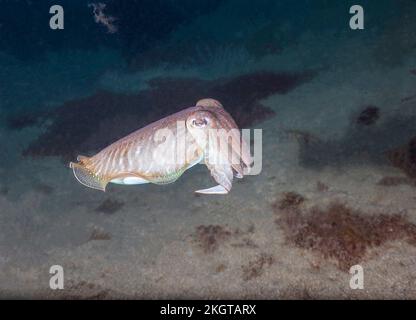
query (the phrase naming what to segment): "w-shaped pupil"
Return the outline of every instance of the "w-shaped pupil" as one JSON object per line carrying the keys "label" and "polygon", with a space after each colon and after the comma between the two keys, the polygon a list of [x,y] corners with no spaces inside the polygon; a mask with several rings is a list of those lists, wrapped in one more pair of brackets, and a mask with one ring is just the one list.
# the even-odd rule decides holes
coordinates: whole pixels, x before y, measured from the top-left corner
{"label": "w-shaped pupil", "polygon": [[207,120],[204,118],[200,119],[195,119],[193,120],[193,124],[198,127],[202,127],[207,125]]}

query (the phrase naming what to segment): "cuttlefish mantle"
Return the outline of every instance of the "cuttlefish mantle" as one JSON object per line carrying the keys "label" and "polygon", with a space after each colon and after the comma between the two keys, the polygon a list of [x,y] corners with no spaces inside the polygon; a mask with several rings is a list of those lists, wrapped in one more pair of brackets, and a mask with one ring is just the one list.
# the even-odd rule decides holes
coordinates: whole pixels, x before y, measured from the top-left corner
{"label": "cuttlefish mantle", "polygon": [[196,105],[173,114],[146,126],[115,142],[91,157],[77,156],[77,163],[69,163],[72,169],[76,179],[82,184],[88,187],[104,191],[108,183],[130,185],[150,183],[159,184],[166,184],[174,182],[188,169],[199,163],[204,163],[218,185],[213,187],[195,191],[204,194],[226,194],[231,190],[233,177],[241,178],[248,173],[252,164],[252,159],[246,142],[242,139],[240,131],[230,114],[226,112],[221,103],[213,99],[199,100]]}

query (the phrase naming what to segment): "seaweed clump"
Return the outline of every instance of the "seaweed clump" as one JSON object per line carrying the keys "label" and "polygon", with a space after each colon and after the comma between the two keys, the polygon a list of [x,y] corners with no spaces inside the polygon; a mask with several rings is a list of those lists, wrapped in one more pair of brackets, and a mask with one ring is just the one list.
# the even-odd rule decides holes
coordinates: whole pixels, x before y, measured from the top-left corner
{"label": "seaweed clump", "polygon": [[344,271],[348,271],[350,267],[363,261],[369,248],[378,247],[389,241],[404,240],[411,244],[416,246],[416,226],[408,221],[404,216],[397,214],[389,215],[385,214],[371,215],[364,215],[360,210],[354,210],[339,202],[334,202],[324,209],[316,207],[304,211],[298,206],[294,206],[278,211],[279,206],[274,206],[275,212],[278,216],[276,223],[284,232],[286,240],[298,247],[316,252],[327,259],[335,259],[339,268]]}
{"label": "seaweed clump", "polygon": [[253,249],[258,248],[257,244],[249,237],[254,233],[254,225],[249,225],[246,230],[242,230],[239,228],[231,229],[226,226],[216,225],[201,225],[196,228],[195,234],[192,234],[192,238],[202,250],[205,253],[212,253],[219,249],[219,247],[225,243],[230,242],[230,246],[234,248]]}
{"label": "seaweed clump", "polygon": [[195,236],[194,234],[194,239],[197,243],[204,253],[211,253],[215,251],[219,248],[220,244],[230,239],[232,232],[226,228],[220,225],[209,225],[207,226],[201,225],[196,228]]}
{"label": "seaweed clump", "polygon": [[124,205],[124,203],[119,201],[110,199],[107,199],[101,203],[95,210],[97,212],[103,213],[106,214],[113,214],[121,209]]}
{"label": "seaweed clump", "polygon": [[301,195],[295,192],[285,192],[282,198],[277,202],[272,205],[276,209],[282,209],[280,210],[297,208],[299,205],[305,201],[305,198]]}
{"label": "seaweed clump", "polygon": [[99,285],[89,282],[83,280],[75,284],[75,282],[70,280],[67,290],[64,291],[66,292],[63,296],[59,296],[60,299],[69,300],[97,300],[110,299],[111,296],[114,296],[114,293],[110,290],[104,288]]}
{"label": "seaweed clump", "polygon": [[275,261],[275,259],[272,255],[264,253],[262,253],[258,258],[254,260],[249,262],[246,266],[242,266],[243,276],[243,280],[247,281],[260,276],[264,273],[265,269],[273,265]]}

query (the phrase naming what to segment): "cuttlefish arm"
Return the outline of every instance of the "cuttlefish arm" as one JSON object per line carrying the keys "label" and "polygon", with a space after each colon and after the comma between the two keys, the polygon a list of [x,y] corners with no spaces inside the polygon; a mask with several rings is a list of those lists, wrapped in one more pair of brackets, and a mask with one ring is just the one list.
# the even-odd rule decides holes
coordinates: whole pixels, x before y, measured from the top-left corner
{"label": "cuttlefish arm", "polygon": [[219,184],[213,187],[196,191],[196,193],[209,194],[226,194],[231,190],[234,173],[237,178],[242,178],[244,174],[248,172],[252,162],[248,148],[245,142],[241,137],[240,131],[231,116],[226,112],[218,101],[211,99],[205,99],[198,102],[196,106],[205,107],[189,116],[186,123],[189,131],[204,152],[204,157],[205,163],[215,181]]}
{"label": "cuttlefish arm", "polygon": [[218,184],[219,185],[209,188],[195,191],[196,193],[205,194],[226,194],[230,191],[232,186],[233,172],[230,166],[215,166],[207,165],[210,171],[211,175]]}

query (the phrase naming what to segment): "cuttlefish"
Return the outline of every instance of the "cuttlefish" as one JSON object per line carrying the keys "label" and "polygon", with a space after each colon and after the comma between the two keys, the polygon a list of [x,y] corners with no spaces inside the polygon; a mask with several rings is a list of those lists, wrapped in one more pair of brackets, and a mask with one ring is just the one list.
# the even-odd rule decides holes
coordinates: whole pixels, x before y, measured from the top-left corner
{"label": "cuttlefish", "polygon": [[160,184],[166,184],[174,182],[188,169],[199,163],[204,163],[209,170],[211,175],[218,185],[210,188],[194,191],[205,194],[226,194],[231,190],[233,177],[241,178],[249,173],[253,161],[247,144],[244,140],[234,120],[218,101],[213,99],[204,99],[197,102],[195,106],[185,109],[146,126],[115,142],[91,157],[77,156],[77,163],[70,162],[70,166],[77,180],[82,184],[88,187],[104,191],[108,183],[129,185],[149,183]]}

